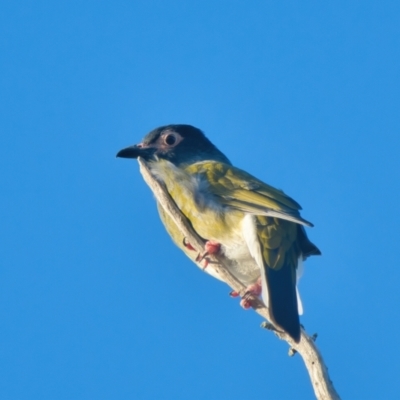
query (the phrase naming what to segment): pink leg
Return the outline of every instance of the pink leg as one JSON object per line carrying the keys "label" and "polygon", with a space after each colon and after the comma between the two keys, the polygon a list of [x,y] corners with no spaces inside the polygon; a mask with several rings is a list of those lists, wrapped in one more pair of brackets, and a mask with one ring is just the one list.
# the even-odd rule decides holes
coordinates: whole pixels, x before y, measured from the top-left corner
{"label": "pink leg", "polygon": [[[259,278],[256,283],[253,284],[247,287],[244,295],[240,302],[240,304],[244,309],[248,309],[251,308],[252,304],[252,298],[257,297],[261,294],[262,289],[261,284],[261,278]],[[231,297],[236,297],[240,294],[234,291],[230,293]]]}
{"label": "pink leg", "polygon": [[[205,258],[208,253],[207,251],[204,255],[198,254],[195,260],[197,261],[195,262],[199,262],[203,261],[204,264],[203,269],[204,270],[208,265],[208,260],[206,259]],[[184,247],[191,251],[196,251],[196,249],[192,246],[190,242],[187,241],[186,237],[184,237],[183,242]],[[207,241],[205,246],[207,246]]]}
{"label": "pink leg", "polygon": [[190,244],[191,243],[187,241],[186,237],[184,237],[183,242],[183,244],[188,250],[195,251],[195,248]]}
{"label": "pink leg", "polygon": [[216,254],[220,251],[221,245],[221,244],[215,241],[207,241],[205,245],[205,250],[207,255],[210,254]]}
{"label": "pink leg", "polygon": [[205,252],[202,254],[198,254],[196,261],[199,262],[204,261],[204,265],[203,269],[206,269],[209,263],[209,262],[206,257],[209,255],[217,254],[220,250],[221,246],[219,242],[213,241],[207,241],[205,244]]}

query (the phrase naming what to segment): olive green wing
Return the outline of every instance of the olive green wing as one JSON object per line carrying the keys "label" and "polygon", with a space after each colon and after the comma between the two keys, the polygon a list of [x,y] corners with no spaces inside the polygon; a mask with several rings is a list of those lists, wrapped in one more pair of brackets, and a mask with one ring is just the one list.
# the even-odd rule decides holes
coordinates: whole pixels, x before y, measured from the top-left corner
{"label": "olive green wing", "polygon": [[263,288],[263,298],[270,310],[271,317],[275,323],[286,331],[298,342],[300,335],[299,314],[302,308],[296,287],[297,277],[296,272],[300,258],[313,254],[319,254],[319,250],[307,239],[303,225],[313,225],[299,216],[300,205],[280,190],[268,185],[242,170],[226,164],[210,161],[206,161],[191,165],[187,169],[189,173],[199,177],[199,182],[205,182],[209,191],[216,197],[216,201],[222,204],[239,210],[248,214],[244,225],[243,234],[250,251],[260,268]]}
{"label": "olive green wing", "polygon": [[208,185],[208,190],[216,197],[219,203],[247,213],[267,216],[279,218],[304,225],[312,226],[312,224],[301,217],[299,211],[301,208],[299,204],[283,192],[261,181],[244,171],[231,165],[213,161],[205,161],[190,165],[185,169],[189,174],[196,175]]}

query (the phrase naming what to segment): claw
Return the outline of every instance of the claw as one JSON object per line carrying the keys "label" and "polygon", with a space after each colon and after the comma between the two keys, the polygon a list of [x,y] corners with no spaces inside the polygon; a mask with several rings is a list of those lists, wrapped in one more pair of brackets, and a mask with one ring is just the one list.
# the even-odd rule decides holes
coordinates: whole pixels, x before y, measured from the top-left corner
{"label": "claw", "polygon": [[262,288],[261,287],[261,280],[260,278],[257,282],[247,287],[246,291],[242,298],[240,302],[241,307],[242,307],[247,310],[248,309],[252,307],[252,301],[254,297],[258,297],[261,293]]}
{"label": "claw", "polygon": [[203,255],[200,253],[199,252],[195,260],[196,262],[200,262],[204,259],[205,255]]}
{"label": "claw", "polygon": [[192,251],[196,251],[196,249],[188,242],[186,237],[184,237],[183,240],[183,244],[187,249]]}
{"label": "claw", "polygon": [[240,306],[244,309],[246,310],[250,308],[251,308],[252,304],[251,299],[247,298],[242,298],[240,302]]}
{"label": "claw", "polygon": [[194,261],[199,262],[205,261],[204,262],[203,270],[204,270],[208,267],[209,261],[206,257],[209,255],[217,254],[220,250],[221,245],[218,243],[214,241],[207,241],[205,244],[205,251],[203,254],[199,253]]}
{"label": "claw", "polygon": [[262,291],[261,282],[257,281],[257,282],[251,285],[246,288],[246,291],[244,296],[249,295],[254,296],[256,297],[260,295]]}
{"label": "claw", "polygon": [[207,254],[207,253],[202,254],[200,253],[199,253],[196,258],[195,261],[199,263],[203,263],[203,267],[201,268],[204,270],[206,269],[209,263],[208,259],[206,258]]}

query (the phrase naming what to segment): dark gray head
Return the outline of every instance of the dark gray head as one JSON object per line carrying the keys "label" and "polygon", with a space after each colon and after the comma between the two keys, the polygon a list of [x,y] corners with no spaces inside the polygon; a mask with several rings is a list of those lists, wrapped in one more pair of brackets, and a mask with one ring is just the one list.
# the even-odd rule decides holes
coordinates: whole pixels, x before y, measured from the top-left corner
{"label": "dark gray head", "polygon": [[154,160],[158,157],[169,161],[178,166],[185,166],[199,161],[212,160],[230,164],[226,156],[215,147],[206,137],[202,131],[190,125],[184,125],[179,124],[175,125],[169,125],[157,128],[152,131],[145,136],[141,143],[124,149],[117,153],[117,157],[130,158],[142,157],[148,161]]}

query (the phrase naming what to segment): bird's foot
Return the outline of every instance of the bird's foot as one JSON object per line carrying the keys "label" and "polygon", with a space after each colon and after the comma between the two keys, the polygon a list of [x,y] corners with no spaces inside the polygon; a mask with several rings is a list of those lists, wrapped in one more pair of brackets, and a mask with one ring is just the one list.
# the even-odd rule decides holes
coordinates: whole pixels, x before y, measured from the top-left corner
{"label": "bird's foot", "polygon": [[[245,293],[242,298],[240,302],[241,307],[245,308],[243,309],[248,309],[252,307],[253,299],[257,297],[261,294],[262,289],[261,284],[261,280],[260,278],[257,282],[247,287]],[[236,292],[234,293],[231,292],[231,297],[236,297],[232,294],[236,294],[238,295]]]}
{"label": "bird's foot", "polygon": [[210,240],[205,243],[205,250],[207,254],[208,255],[212,254],[211,255],[219,253],[221,248],[221,244],[215,241]]}
{"label": "bird's foot", "polygon": [[192,251],[196,251],[196,249],[189,243],[191,242],[188,242],[186,237],[184,237],[183,240],[183,244],[188,250]]}
{"label": "bird's foot", "polygon": [[215,241],[210,240],[205,243],[205,252],[201,255],[200,252],[196,258],[196,262],[203,262],[203,270],[207,268],[209,261],[206,257],[210,255],[216,254],[220,252],[221,244]]}

